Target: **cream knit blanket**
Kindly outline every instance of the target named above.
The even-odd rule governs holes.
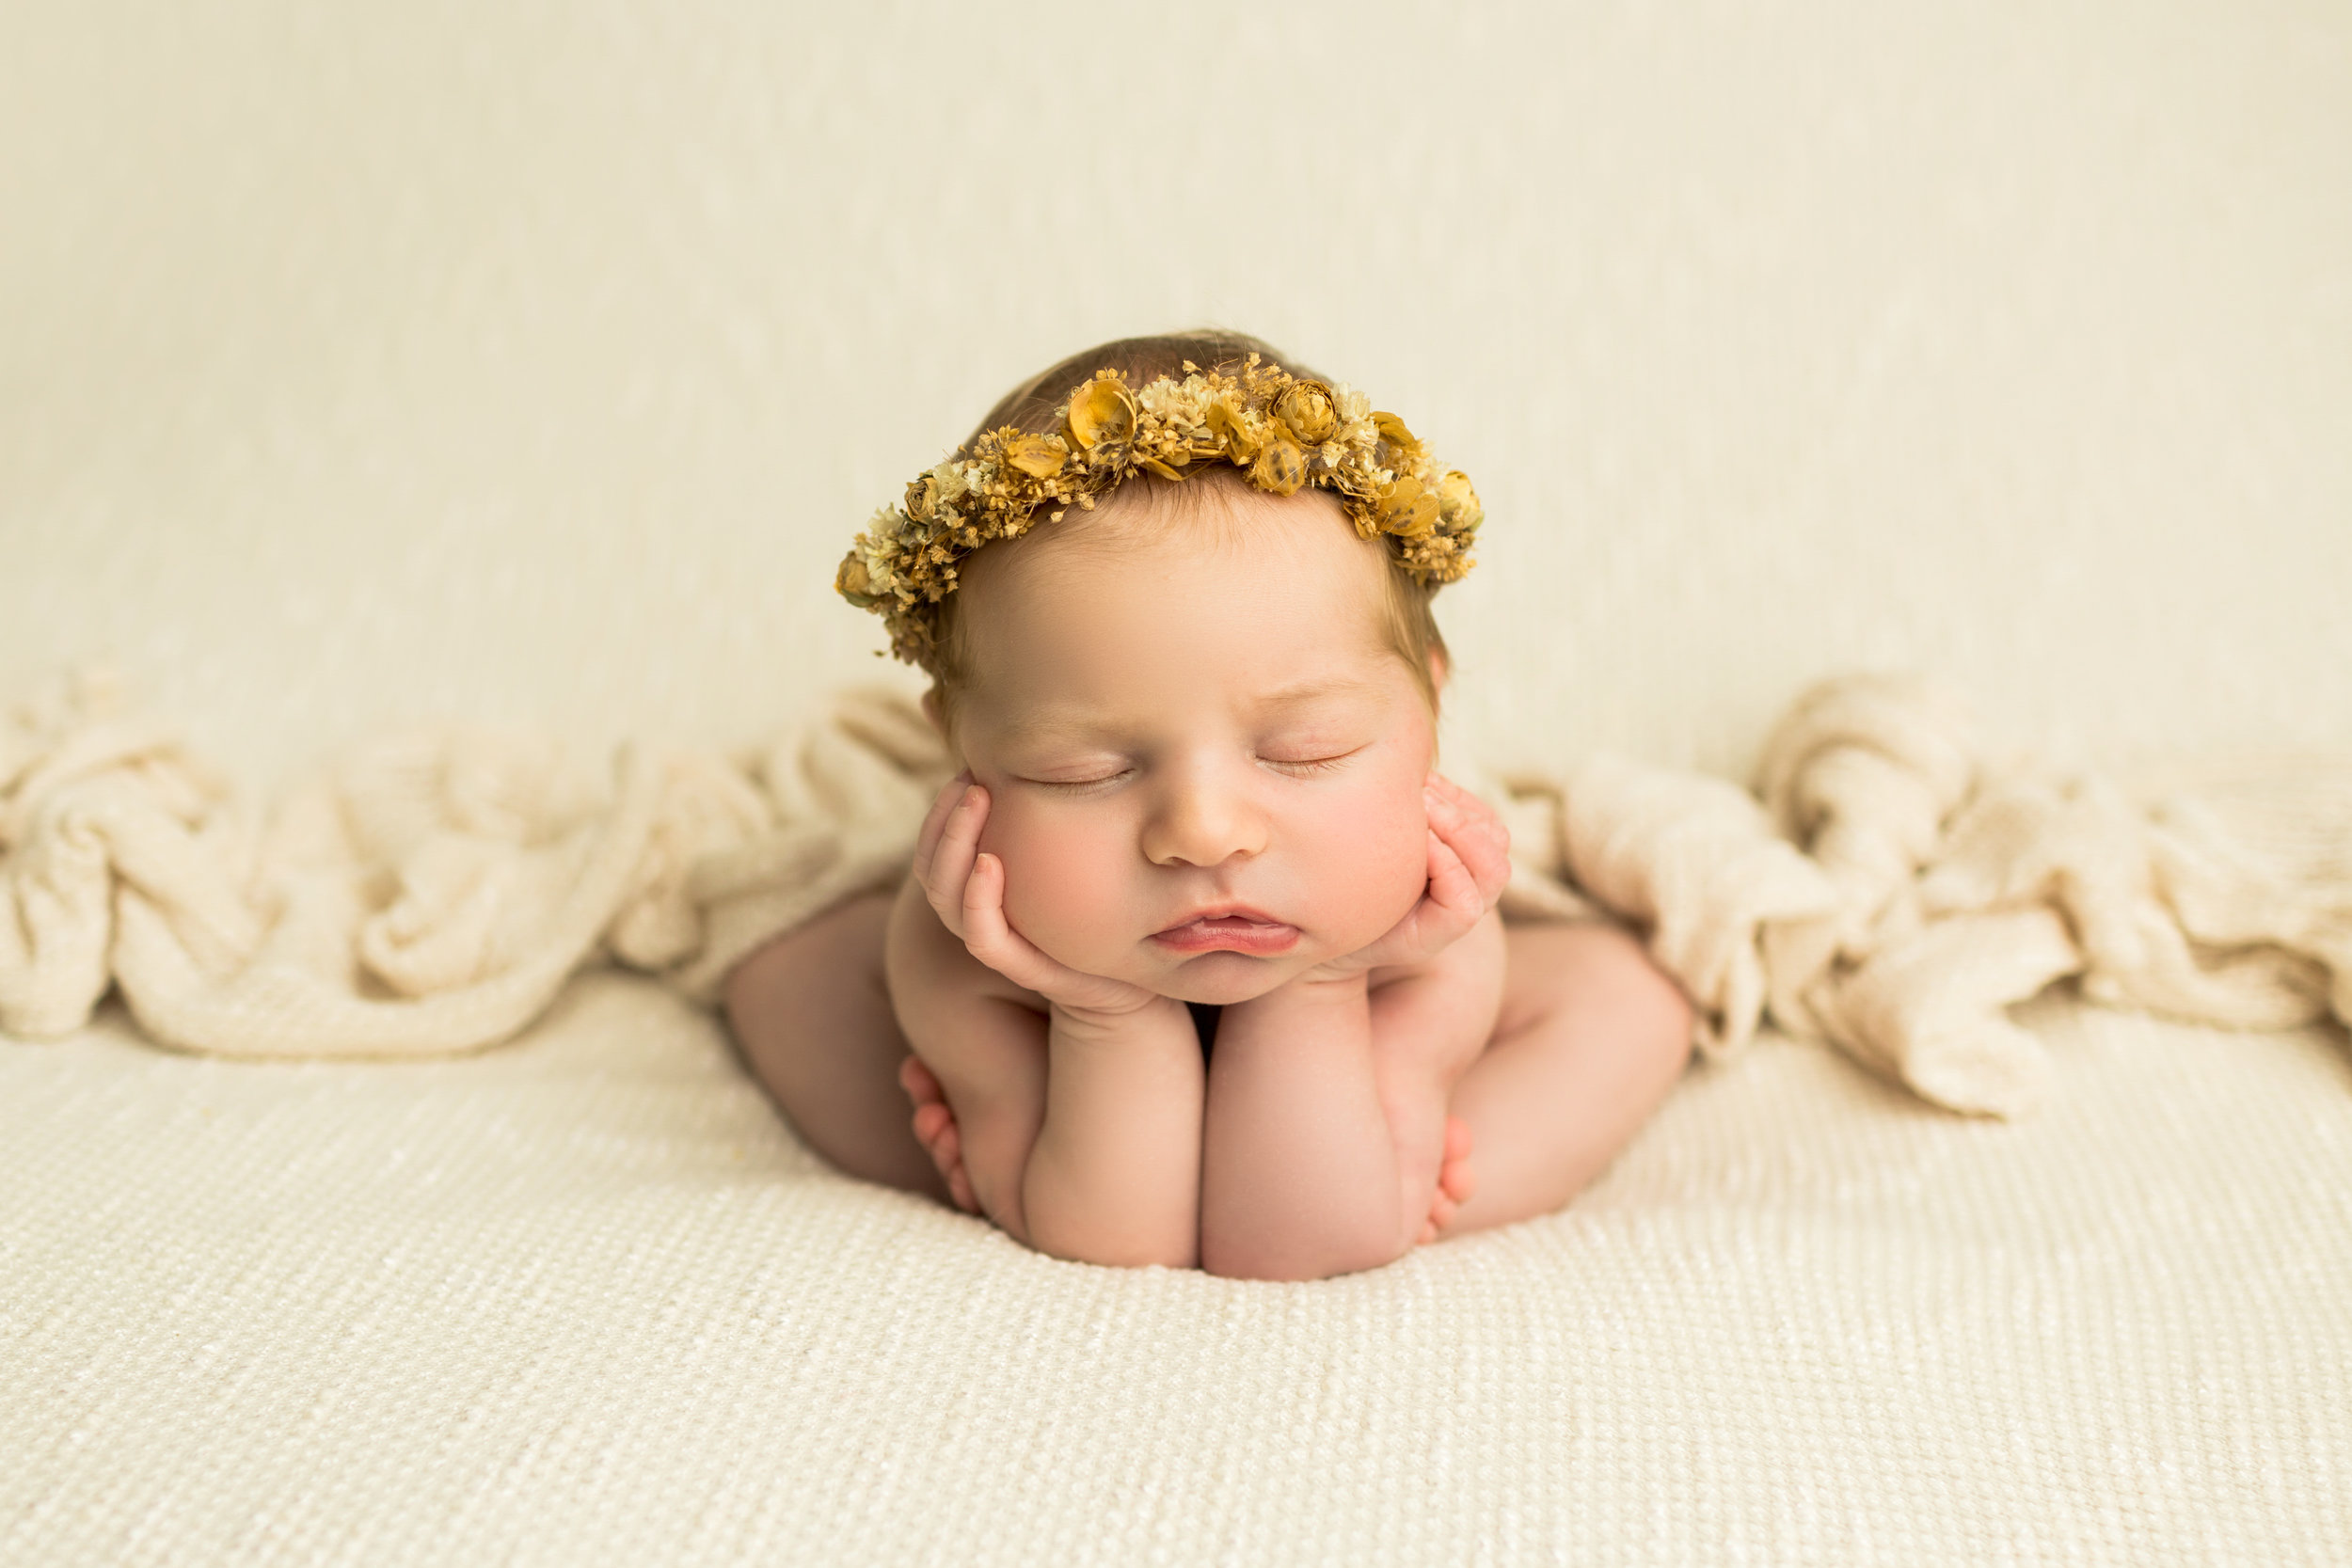
[[[395,734],[358,748],[261,817],[163,725],[131,712],[103,671],[56,676],[12,705],[0,726],[0,1026],[22,1037],[71,1033],[114,986],[150,1037],[168,1047],[245,1057],[416,1056],[482,1049],[522,1029],[581,965],[610,958],[709,1003],[744,953],[846,896],[894,882],[946,763],[929,724],[896,694],[845,692],[813,721],[743,756],[628,743],[601,769],[542,737],[454,729]],[[1801,697],[1769,739],[1754,794],[1716,778],[1601,756],[1559,778],[1464,776],[1503,810],[1516,840],[1506,915],[1623,919],[1698,1004],[1702,1051],[1736,1052],[1763,1022],[1835,1044],[1943,1106],[2008,1117],[2031,1110],[2050,1077],[2044,1052],[2003,1009],[2072,974],[2093,1000],[2259,1030],[2352,1016],[2352,759],[2222,771],[2142,806],[2111,784],[1990,757],[1956,702],[1915,684],[1860,676],[1829,682]]]

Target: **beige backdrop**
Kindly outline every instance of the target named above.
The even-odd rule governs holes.
[[[2018,741],[2102,763],[2208,745],[2352,742],[2352,8],[2325,5],[1497,7],[978,8],[429,3],[375,6],[12,5],[0,32],[0,690],[57,661],[105,655],[208,752],[258,784],[392,719],[485,719],[598,737],[652,726],[729,743],[804,710],[813,689],[875,673],[876,627],[829,595],[830,567],[863,517],[1038,363],[1110,334],[1210,321],[1254,329],[1370,390],[1473,474],[1490,505],[1484,569],[1441,601],[1482,745],[1555,767],[1598,745],[1736,771],[1802,682],[1860,665],[1950,677]]]
[[[0,700],[54,663],[101,655],[253,785],[397,719],[496,721],[590,739],[657,728],[706,745],[758,736],[876,665],[877,628],[827,591],[850,531],[1019,375],[1096,338],[1206,320],[1255,329],[1368,388],[1475,475],[1491,508],[1485,567],[1442,600],[1480,748],[1562,769],[1596,745],[1738,771],[1802,684],[1860,664],[1945,674],[2013,739],[2102,765],[2213,748],[2352,742],[2352,6],[2261,4],[931,7],[586,0],[0,0]],[[0,1042],[0,1563],[2341,1563],[2352,1520],[2352,1065],[2341,1028],[2236,1035],[2045,996],[2016,1015],[2053,1064],[2050,1107],[2015,1123],[1936,1112],[1823,1048],[1774,1036],[1692,1074],[1610,1172],[1565,1212],[1341,1280],[1289,1287],[1057,1263],[946,1211],[828,1174],[742,1076],[717,1020],[655,985],[594,974],[505,1049],[425,1065],[242,1064],[154,1051],[114,1008],[67,1040]]]

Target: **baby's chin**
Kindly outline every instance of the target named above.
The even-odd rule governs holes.
[[[1222,949],[1179,958],[1139,956],[1128,962],[1107,961],[1098,968],[1047,952],[1069,967],[1120,979],[1173,1000],[1208,1005],[1232,1006],[1260,998],[1312,968],[1362,948],[1380,933],[1349,933],[1336,941],[1311,942],[1292,951],[1269,957]],[[1379,927],[1385,932],[1393,920]]]
[[[1117,917],[1101,921],[1091,929],[1075,919],[1059,930],[1042,920],[1045,929],[1024,932],[1044,954],[1069,969],[1127,982],[1173,1000],[1227,1006],[1261,998],[1312,968],[1359,951],[1382,937],[1420,901],[1425,883],[1400,884],[1375,894],[1359,889],[1343,914],[1311,926],[1297,945],[1286,951],[1256,953],[1222,948],[1183,956],[1148,938],[1131,946],[1102,943],[1100,928]]]
[[[1212,952],[1188,959],[1155,982],[1141,982],[1157,993],[1188,1003],[1228,1006],[1249,1002],[1273,991],[1320,959],[1287,957],[1277,959],[1230,952]]]

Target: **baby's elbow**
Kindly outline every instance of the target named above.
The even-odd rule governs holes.
[[[1048,1223],[1041,1225],[1033,1218],[1031,1231],[1025,1241],[1035,1250],[1062,1259],[1108,1267],[1136,1268],[1156,1266],[1189,1270],[1199,1263],[1199,1253],[1192,1235],[1176,1236],[1164,1230],[1111,1227],[1066,1227]]]
[[[1212,1229],[1201,1235],[1199,1265],[1204,1273],[1220,1277],[1275,1282],[1302,1282],[1369,1271],[1394,1261],[1412,1248],[1410,1240],[1391,1233],[1368,1231],[1359,1236],[1320,1236],[1312,1245],[1283,1244],[1262,1237],[1224,1236]]]

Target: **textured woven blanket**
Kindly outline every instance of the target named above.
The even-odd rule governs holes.
[[[77,672],[18,698],[0,729],[0,1030],[33,1037],[76,1031],[112,986],[153,1040],[181,1050],[262,1057],[421,1056],[482,1049],[529,1024],[582,965],[616,959],[708,1003],[745,952],[846,896],[893,881],[946,762],[929,725],[900,696],[856,690],[748,755],[629,744],[601,768],[541,736],[448,729],[390,735],[356,750],[262,815],[99,672]],[[2004,1010],[2070,975],[2095,1000],[2234,1028],[2279,1029],[2352,1014],[2352,761],[2224,769],[2144,804],[2106,780],[2059,776],[1988,751],[1961,704],[1915,683],[1854,676],[1806,692],[1772,732],[1753,794],[1724,780],[1601,756],[1556,779],[1459,773],[1499,803],[1513,828],[1515,869],[1506,915],[1624,920],[1699,1005],[1698,1048],[1716,1057],[1740,1050],[1764,1022],[1837,1046],[1940,1105],[2004,1117],[2032,1110],[2048,1092],[2046,1053]]]

